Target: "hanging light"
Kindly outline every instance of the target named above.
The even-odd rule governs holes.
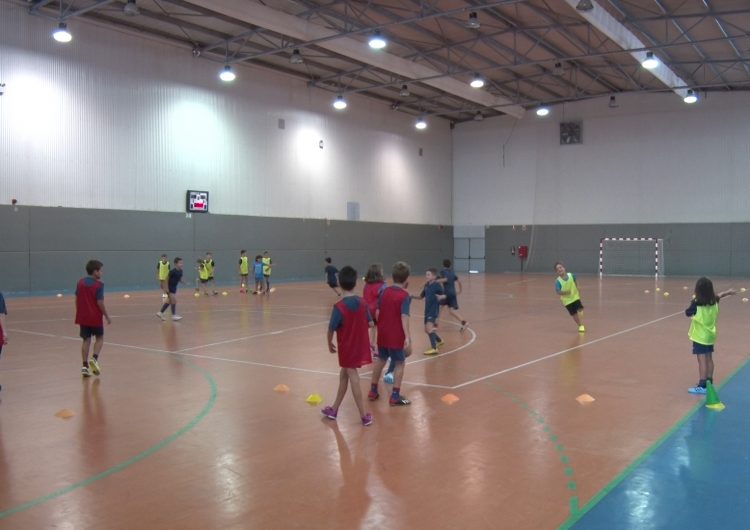
[[[536,111],[537,116],[542,117],[549,115],[550,111],[548,107],[543,105],[543,106],[538,107]]]
[[[399,94],[400,97],[409,97],[410,95],[407,84],[403,84],[401,87]]]
[[[485,85],[485,81],[484,80],[479,73],[475,73],[474,77],[473,78],[470,83],[470,86],[474,88],[481,88]]]
[[[688,89],[686,95],[683,99],[683,101],[687,104],[693,104],[697,102],[698,98],[694,91],[692,89]]]
[[[468,18],[466,24],[465,23],[466,28],[475,29],[479,29],[481,25],[478,19],[478,13],[473,11],[469,13]]]
[[[226,64],[220,73],[219,76],[220,79],[225,82],[231,82],[235,80],[236,76],[229,64]]]
[[[417,129],[422,130],[426,128],[427,124],[426,120],[422,117],[421,117],[416,121],[415,126]]]
[[[615,95],[611,95],[609,98],[609,102],[608,107],[611,108],[616,108],[619,106],[616,100],[616,96]]]
[[[657,68],[659,64],[659,60],[654,56],[653,52],[646,52],[646,57],[641,63],[644,68],[651,70]]]
[[[136,16],[140,14],[140,10],[136,4],[136,0],[128,0],[126,4],[123,8],[123,13],[129,16]]]
[[[347,108],[347,103],[344,97],[340,93],[336,98],[333,103],[333,107],[338,110],[342,110]]]
[[[67,28],[67,24],[63,22],[60,22],[57,29],[52,34],[53,38],[58,42],[63,43],[69,43],[72,39],[72,35],[68,32]]]
[[[374,49],[382,49],[387,46],[387,42],[384,38],[379,31],[375,31],[370,38],[368,42],[369,46]]]
[[[293,64],[303,64],[304,60],[298,48],[295,48],[292,53],[290,57],[290,63]]]
[[[593,4],[591,0],[579,0],[579,1],[576,6],[576,9],[580,11],[590,11],[594,8]]]

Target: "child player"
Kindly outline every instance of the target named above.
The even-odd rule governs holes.
[[[263,294],[263,270],[262,255],[256,255],[254,263],[254,271],[255,289],[252,294]]]
[[[467,322],[458,312],[457,294],[460,294],[462,290],[462,284],[452,268],[450,259],[443,259],[443,268],[440,272],[440,277],[438,280],[443,286],[446,297],[445,303],[451,316],[461,324],[459,331],[463,332],[467,326]],[[455,289],[458,284],[458,290]]]
[[[239,263],[239,271],[241,284],[240,287],[240,293],[246,293],[248,290],[249,264],[249,259],[248,259],[246,250],[242,249],[240,254]]]
[[[168,294],[167,281],[170,268],[170,264],[168,258],[166,254],[162,254],[159,261],[157,263],[157,271],[160,289],[162,292],[162,298],[164,299],[168,298]]]
[[[104,328],[103,323],[103,318],[110,324],[112,323],[104,304],[104,286],[101,281],[103,264],[96,260],[90,260],[86,265],[87,276],[78,281],[75,292],[76,302],[76,312],[75,323],[79,325],[82,341],[82,366],[81,373],[83,377],[90,377],[92,373],[98,376],[101,372],[98,360],[102,349]],[[89,361],[89,353],[92,335],[95,337],[93,356]]]
[[[176,296],[178,285],[185,282],[182,281],[183,271],[183,259],[177,256],[174,260],[174,268],[170,270],[168,278],[168,291],[169,297],[167,302],[163,304],[162,308],[156,315],[162,320],[166,320],[165,311],[171,307],[172,319],[174,321],[179,321],[183,317],[176,314]]]
[[[702,276],[696,283],[693,300],[685,312],[686,316],[692,317],[688,336],[693,343],[693,352],[696,356],[699,372],[699,381],[697,385],[688,389],[688,392],[695,394],[706,394],[707,381],[713,383],[714,362],[712,357],[717,334],[716,324],[719,312],[719,301],[724,297],[736,294],[735,290],[731,289],[715,294],[711,280]]]
[[[197,259],[196,269],[198,273],[198,277],[196,279],[196,285],[195,289],[196,293],[199,293],[202,286],[204,295],[208,297],[209,293],[207,288],[209,281],[209,273],[206,264],[205,260]]]
[[[326,266],[324,271],[326,275],[326,280],[329,287],[333,289],[335,293],[339,296],[341,296],[341,291],[339,290],[339,286],[337,276],[338,272],[339,272],[337,268],[331,264],[332,260],[330,257],[325,257]]]
[[[368,400],[373,401],[379,398],[378,382],[385,364],[391,358],[396,364],[394,375],[394,383],[389,402],[390,406],[400,406],[409,405],[410,401],[399,393],[404,373],[405,358],[411,355],[411,341],[409,323],[410,303],[411,299],[407,290],[410,271],[409,265],[404,262],[399,261],[392,267],[392,275],[393,285],[384,289],[381,294],[379,301],[377,329],[378,357],[376,357],[372,375],[371,388],[368,394]]]
[[[215,263],[211,252],[206,252],[205,258],[203,262],[205,266],[208,277],[208,283],[210,283],[213,289],[213,295],[219,295],[218,291],[216,289],[216,285],[214,276],[215,272]]]
[[[424,321],[425,331],[430,341],[431,347],[424,352],[425,355],[434,355],[439,353],[438,347],[444,344],[443,340],[437,335],[437,323],[439,315],[441,301],[446,299],[441,285],[437,280],[437,269],[431,268],[426,271],[426,282],[422,291],[419,296],[411,298],[420,299],[425,299]]]
[[[270,279],[272,271],[272,260],[268,252],[264,250],[262,258],[263,270],[263,275],[265,282],[266,294],[269,294],[271,291],[270,283]]]
[[[353,293],[357,278],[357,271],[349,266],[344,266],[339,274],[340,285],[343,290],[343,298],[336,303],[333,308],[327,335],[328,346],[330,353],[338,353],[340,372],[338,391],[333,405],[326,407],[320,412],[329,419],[336,420],[339,408],[347,391],[347,387],[351,384],[352,394],[364,426],[370,426],[373,422],[372,415],[365,411],[363,401],[358,368],[371,363],[372,359],[368,330],[373,324],[367,305],[364,300]],[[337,345],[332,344],[335,332]]]
[[[5,319],[7,315],[7,311],[5,302],[2,294],[0,291],[0,357],[2,353],[3,346],[8,344],[8,340],[7,329]],[[0,390],[3,388],[0,384]]]
[[[581,316],[584,308],[581,302],[576,280],[575,276],[571,273],[567,272],[565,267],[560,261],[555,264],[555,270],[558,275],[555,284],[555,291],[560,297],[563,304],[578,326],[578,333],[585,333],[585,328],[581,320]]]

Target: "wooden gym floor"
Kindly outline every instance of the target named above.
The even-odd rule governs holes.
[[[553,292],[554,275],[509,275],[466,275],[459,303],[472,328],[462,334],[444,313],[440,331],[447,344],[436,358],[420,354],[429,344],[422,330],[422,302],[413,302],[411,327],[415,354],[409,359],[402,391],[413,405],[394,409],[383,399],[368,405],[376,422],[363,428],[349,393],[335,422],[323,418],[318,409],[334,400],[338,379],[337,357],[326,352],[325,330],[335,296],[323,282],[279,284],[270,297],[241,295],[233,285],[226,296],[193,298],[190,288],[179,292],[178,312],[186,318],[177,324],[156,319],[161,297],[156,292],[106,293],[105,301],[114,320],[106,329],[101,376],[82,380],[72,297],[8,298],[10,342],[0,360],[0,526],[5,529],[276,529],[408,529],[549,529],[572,522],[579,510],[701,400],[685,392],[698,378],[687,335],[690,320],[684,316],[696,278],[579,278],[587,332],[581,335]],[[742,333],[750,305],[740,295],[723,301],[715,359],[718,384],[747,358]],[[321,406],[309,406],[305,400],[313,392],[325,397]],[[595,397],[594,403],[581,404],[575,399],[584,393]],[[718,279],[717,291],[741,282]],[[414,276],[411,291],[418,294],[423,277]],[[460,399],[449,406],[440,398],[452,393]],[[55,415],[64,409],[74,414],[66,420]],[[274,392],[278,384],[288,385],[289,392]]]

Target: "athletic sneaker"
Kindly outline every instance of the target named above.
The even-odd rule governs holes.
[[[166,320],[165,314],[161,312],[157,312],[156,315],[158,317],[162,320]]]
[[[85,366],[84,365],[81,369],[81,375],[84,377],[90,377],[91,375],[90,370],[89,372],[89,367]]]
[[[459,330],[462,334],[464,332],[467,327],[467,321],[463,320],[462,322],[461,320],[461,326]]]
[[[383,379],[386,384],[393,384],[394,382],[394,376],[393,372],[389,372],[384,375]]]
[[[692,394],[696,394],[705,395],[707,392],[706,387],[696,386],[694,387],[688,388],[688,392]]]
[[[336,420],[337,418],[337,411],[330,406],[327,406],[321,410],[321,413],[327,418],[332,420]]]
[[[174,321],[178,321],[182,319],[183,317],[175,314],[175,315],[172,316],[172,320]]]
[[[368,393],[368,400],[370,401],[374,401],[378,399],[379,397],[379,393],[376,391],[370,390]]]
[[[91,372],[95,375],[100,375],[101,372],[99,364],[97,360],[93,358],[89,360],[89,366],[91,370]]]
[[[585,327],[582,325],[581,324],[578,328],[578,332],[580,333],[584,333],[585,331]]]
[[[439,353],[438,349],[436,348],[431,348],[425,351],[424,350],[424,355],[435,355]]]
[[[389,404],[392,406],[401,406],[410,405],[411,402],[406,398],[402,395],[401,395],[396,399],[392,398],[394,397],[389,398]]]
[[[364,426],[370,426],[373,422],[374,421],[372,415],[368,412],[366,415],[361,418],[363,427]]]

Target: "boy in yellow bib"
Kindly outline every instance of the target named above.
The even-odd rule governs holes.
[[[241,281],[240,289],[240,293],[247,293],[248,289],[249,263],[249,259],[247,256],[246,250],[242,249],[240,255],[239,263],[240,283]]]
[[[168,298],[168,279],[170,268],[170,263],[168,259],[166,254],[162,254],[159,261],[157,263],[157,271],[160,288],[162,291],[162,298],[164,299]]]
[[[721,298],[736,294],[735,289],[729,289],[716,295],[711,280],[702,276],[696,283],[693,300],[685,312],[686,316],[692,317],[688,336],[693,343],[693,352],[696,356],[699,370],[699,381],[697,385],[688,389],[689,394],[706,394],[707,381],[713,382],[714,365],[712,356],[717,334],[716,324],[719,312],[719,302]]]
[[[555,289],[565,307],[577,325],[579,333],[585,333],[585,328],[581,320],[581,315],[584,308],[580,299],[580,295],[575,277],[572,273],[567,272],[563,264],[558,261],[555,265],[555,270],[558,275],[555,284]]]

